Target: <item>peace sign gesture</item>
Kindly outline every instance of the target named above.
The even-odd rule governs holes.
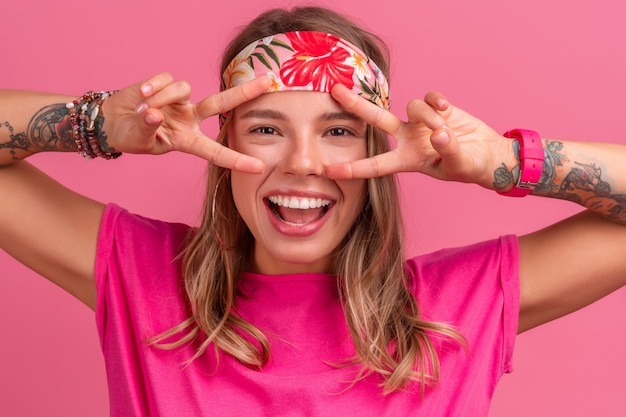
[[[493,172],[506,161],[510,161],[513,157],[511,141],[501,136],[479,119],[450,104],[444,96],[438,93],[428,93],[424,100],[413,100],[407,106],[407,121],[402,121],[391,113],[369,102],[341,85],[336,85],[332,91],[333,97],[343,106],[363,119],[372,126],[382,130],[396,139],[397,147],[391,151],[368,158],[348,163],[329,166],[326,171],[327,176],[335,179],[368,178],[409,171],[420,172],[444,180],[476,183],[486,188],[493,189]]]
[[[117,151],[136,153],[161,154],[174,150],[192,154],[224,167],[251,173],[262,172],[264,165],[260,160],[237,152],[210,139],[201,132],[200,125],[203,119],[224,113],[247,101],[252,100],[268,90],[270,80],[265,77],[260,77],[241,85],[210,96],[197,103],[190,103],[191,88],[186,81],[175,81],[169,73],[161,73],[147,80],[121,90],[104,102],[105,123],[103,129],[107,134],[107,145],[111,146]]]

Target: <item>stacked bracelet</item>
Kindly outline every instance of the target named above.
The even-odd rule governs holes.
[[[99,135],[102,125],[102,117],[100,114],[100,108],[105,100],[117,91],[106,91],[97,92],[89,91],[77,99],[67,103],[66,106],[69,110],[70,120],[73,132],[73,137],[76,144],[79,155],[86,159],[90,159],[98,157],[106,159],[114,159],[120,156],[122,152],[114,152],[104,151],[101,146],[101,139]]]

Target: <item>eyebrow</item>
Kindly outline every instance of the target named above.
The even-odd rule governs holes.
[[[241,119],[256,118],[282,120],[286,120],[288,119],[284,113],[269,109],[253,109],[241,115]],[[354,113],[347,111],[338,111],[336,112],[331,112],[323,113],[318,119],[322,121],[345,120],[358,121],[362,121],[363,119]]]
[[[347,111],[341,111],[337,112],[332,112],[324,113],[319,119],[323,121],[342,120],[362,121],[363,119],[354,113]]]
[[[269,109],[253,109],[241,115],[241,119],[256,118],[272,119],[285,120],[287,119],[283,113]]]

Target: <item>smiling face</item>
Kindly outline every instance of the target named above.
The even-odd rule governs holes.
[[[352,161],[366,157],[367,125],[362,119],[344,110],[329,94],[305,91],[292,91],[266,94],[236,108],[228,133],[230,148],[255,157],[265,162],[265,171],[261,174],[249,174],[233,171],[231,176],[234,201],[241,216],[255,238],[252,267],[255,272],[267,274],[279,274],[309,272],[329,272],[332,263],[331,254],[344,238],[364,205],[366,194],[366,180],[334,181],[324,175],[325,167],[331,164]]]

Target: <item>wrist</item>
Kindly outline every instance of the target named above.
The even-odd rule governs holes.
[[[518,161],[517,170],[511,170],[512,174],[517,171],[516,179],[514,174],[513,187],[508,191],[498,191],[499,194],[514,197],[522,197],[531,193],[539,183],[543,169],[544,152],[540,136],[537,132],[524,129],[513,129],[505,133],[504,136],[514,140],[512,144],[514,153]]]
[[[106,134],[103,130],[104,117],[101,112],[103,104],[111,95],[116,93],[116,91],[102,91],[97,93],[90,91],[82,96],[72,101],[68,102],[66,106],[69,112],[73,135],[74,140],[79,154],[86,159],[90,159],[98,157],[110,159],[118,158],[121,154],[108,146]]]

